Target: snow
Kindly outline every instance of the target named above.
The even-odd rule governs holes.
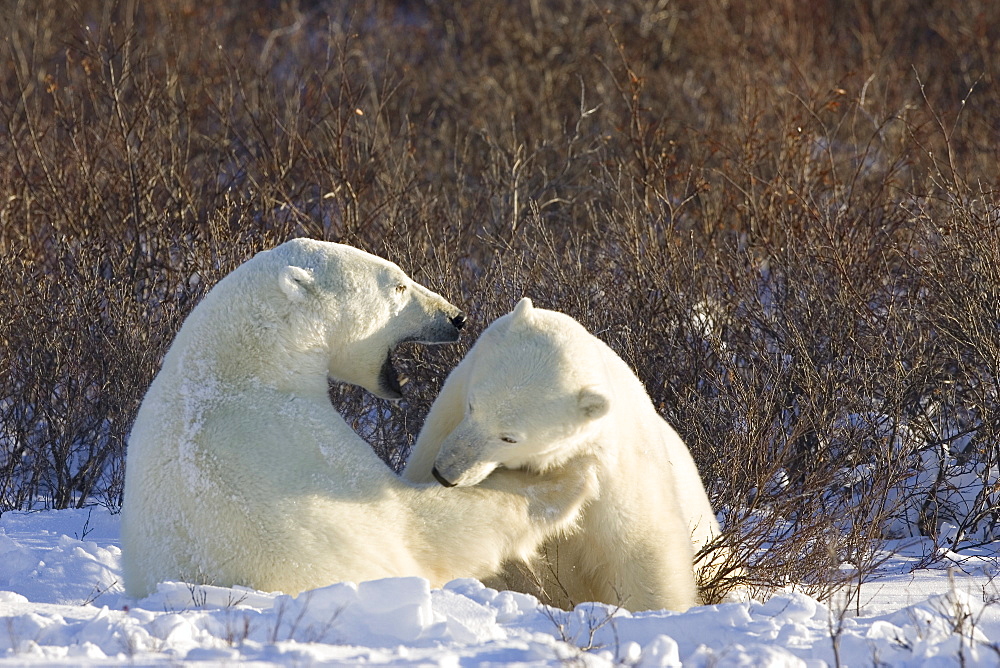
[[[435,591],[421,578],[396,578],[355,584],[342,583],[292,596],[241,589],[163,582],[153,596],[137,601],[125,597],[121,590],[118,518],[102,508],[7,514],[0,516],[0,662],[18,665],[172,665],[183,662],[217,665],[397,665],[474,666],[482,665],[555,666],[571,661],[582,666],[836,666],[1000,666],[1000,557],[997,547],[970,548],[962,554],[942,553],[933,568],[921,567],[933,547],[926,541],[898,542],[876,578],[860,587],[857,598],[836,597],[828,606],[796,590],[777,591],[767,601],[746,601],[694,608],[683,614],[660,611],[633,614],[607,605],[584,604],[569,612],[544,607],[529,595],[491,590],[475,580],[457,580]]]

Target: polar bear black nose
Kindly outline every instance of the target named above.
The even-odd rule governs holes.
[[[432,474],[435,479],[443,486],[448,488],[455,487],[455,483],[452,483],[445,478],[438,470],[435,465],[432,469]]]
[[[461,311],[450,320],[453,325],[458,329],[462,329],[466,323],[467,317],[465,313]]]

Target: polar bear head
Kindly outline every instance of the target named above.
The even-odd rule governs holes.
[[[464,313],[437,294],[410,279],[396,264],[350,246],[302,238],[293,240],[259,254],[245,264],[246,274],[241,280],[254,286],[241,292],[242,298],[259,301],[253,316],[259,320],[256,326],[276,330],[276,345],[286,352],[296,350],[299,357],[325,358],[328,376],[334,380],[360,385],[377,396],[395,400],[402,396],[399,379],[392,362],[392,351],[404,342],[441,343],[456,341],[466,318]]]
[[[577,321],[561,313],[534,308],[530,299],[524,297],[512,312],[498,319],[485,330],[461,364],[466,365],[464,418],[442,443],[434,464],[433,475],[444,486],[464,486],[477,484],[498,467],[543,471],[558,466],[593,445],[603,417],[609,412],[610,399],[605,388],[603,362],[594,346],[595,340]]]

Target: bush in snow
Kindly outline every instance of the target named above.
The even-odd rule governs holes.
[[[916,0],[790,9],[781,3],[601,2],[420,3],[371,0],[347,3],[115,3],[38,1],[0,8],[8,57],[0,62],[0,228],[0,509],[120,503],[123,444],[136,407],[182,319],[208,287],[254,251],[300,235],[349,243],[393,259],[470,313],[469,337],[456,349],[408,351],[399,364],[409,378],[404,403],[389,406],[353,388],[331,388],[332,398],[388,463],[400,465],[439,386],[478,332],[526,295],[543,307],[567,312],[608,343],[637,371],[660,410],[688,443],[723,515],[734,583],[764,586],[809,578],[821,593],[868,570],[884,537],[928,533],[953,546],[996,537],[1000,355],[1000,206],[995,193],[1000,37],[970,3],[947,0],[931,14]]]

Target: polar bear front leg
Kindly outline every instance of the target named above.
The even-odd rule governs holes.
[[[413,529],[408,536],[409,544],[433,586],[440,586],[453,579],[463,577],[485,578],[497,574],[505,561],[530,558],[548,538],[563,534],[573,528],[587,503],[597,497],[599,487],[595,459],[581,456],[561,468],[541,474],[520,470],[498,470],[476,486],[446,488],[436,483],[408,486],[400,490],[404,506],[410,514],[407,525]]]
[[[498,469],[478,486],[486,488],[522,494],[528,499],[527,513],[530,523],[538,529],[530,539],[531,544],[518,552],[518,557],[526,558],[533,554],[545,539],[573,531],[587,504],[599,497],[598,458],[589,454],[581,454],[569,460],[559,467],[540,473],[523,470]]]
[[[467,355],[449,375],[432,405],[401,474],[403,478],[415,483],[427,483],[434,482],[433,467],[442,442],[464,419],[469,369],[472,363],[471,358]]]

